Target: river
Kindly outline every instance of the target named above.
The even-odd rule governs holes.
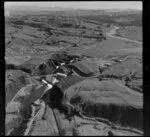
[[[114,35],[118,33],[115,31],[119,29],[119,27],[117,26],[115,26],[114,29],[112,29],[108,34],[107,32],[106,36],[118,39],[132,42],[142,45],[142,42],[139,42],[139,41],[126,38],[118,36],[116,36]]]

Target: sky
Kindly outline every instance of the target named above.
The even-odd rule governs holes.
[[[29,2],[5,2],[5,6],[20,5],[26,5],[42,7],[60,7],[67,8],[84,9],[131,9],[142,10],[142,1],[90,1],[92,2],[88,1],[87,2],[85,1],[78,1],[74,2],[76,1],[66,2],[68,1],[64,2],[42,2],[44,1],[40,2],[31,2],[27,1]]]

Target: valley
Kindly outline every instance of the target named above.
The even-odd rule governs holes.
[[[123,135],[139,136],[143,136],[143,84],[142,37],[141,12],[137,11],[129,11],[111,12],[100,10],[77,10],[51,11],[31,12],[27,12],[19,11],[20,15],[14,10],[10,16],[5,18],[5,60],[6,64],[5,81],[6,107],[6,126],[5,133],[9,136],[13,135],[30,136],[40,135],[49,136],[82,136],[86,135],[107,136],[125,136]]]

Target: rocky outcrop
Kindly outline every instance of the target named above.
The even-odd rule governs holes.
[[[32,110],[31,106],[33,102],[40,98],[42,94],[43,94],[47,87],[48,86],[40,85],[35,85],[31,84],[25,87],[24,87],[20,90],[18,92],[13,98],[7,105],[6,108],[6,117],[5,122],[6,120],[5,126],[6,124],[6,130],[5,128],[6,135],[22,135],[24,133],[24,129],[25,131],[27,125],[26,124],[31,116]],[[22,130],[20,129],[23,128]]]
[[[68,64],[68,68],[72,69],[78,74],[83,77],[87,77],[94,76],[94,73],[89,71],[88,68],[83,65],[79,63],[74,63],[69,65]]]
[[[8,102],[11,101],[11,100],[18,91],[23,87],[35,81],[32,80],[32,78],[30,78],[28,74],[23,72],[23,71],[18,70],[14,70],[9,72],[8,73],[18,73],[17,77],[15,74],[10,74],[13,76],[6,77],[5,89],[6,97],[6,106]],[[7,70],[6,73],[7,74]]]
[[[109,81],[97,82],[97,80],[92,79],[94,80],[85,80],[69,88],[65,91],[66,97],[71,104],[76,107],[80,108],[81,111],[83,115],[90,117],[101,118],[99,117],[104,118],[115,124],[120,126],[121,127],[127,127],[134,128],[139,130],[143,130],[143,115],[142,110],[143,112],[142,105],[142,94],[137,93],[133,91],[123,86],[122,86],[114,81]]]

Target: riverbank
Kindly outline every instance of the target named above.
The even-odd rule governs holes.
[[[116,31],[118,36],[130,39],[140,41],[138,42],[142,42],[143,38],[141,37],[143,37],[142,26],[120,26],[118,30]]]
[[[119,35],[117,31],[121,28],[117,26],[115,26],[114,29],[112,29],[108,34],[107,32],[106,36],[111,37],[122,40],[136,43],[142,45],[142,41],[141,43],[140,41],[127,38],[120,35]]]

